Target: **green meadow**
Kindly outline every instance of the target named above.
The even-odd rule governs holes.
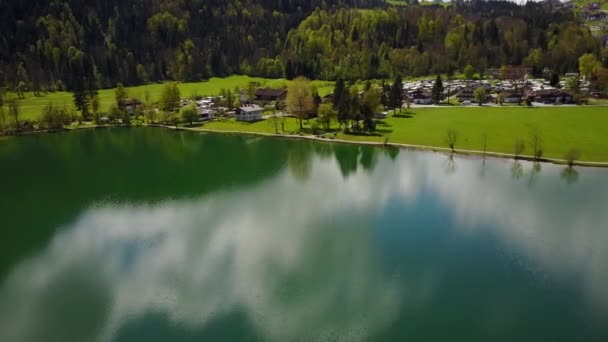
[[[290,81],[283,79],[271,79],[236,75],[224,78],[212,78],[206,81],[189,83],[179,83],[182,98],[186,98],[194,95],[207,96],[214,96],[219,94],[222,89],[229,89],[233,92],[236,87],[243,89],[251,82],[256,82],[266,87],[281,88],[286,87]],[[20,120],[38,120],[44,107],[50,103],[61,105],[73,106],[73,101],[72,94],[68,92],[60,92],[50,93],[40,96],[34,96],[32,92],[25,93],[25,98],[19,100],[21,110],[20,115]],[[155,102],[159,99],[163,85],[162,83],[154,83],[140,86],[130,87],[127,88],[129,96],[144,100],[148,98],[150,102]],[[107,111],[110,106],[115,102],[114,89],[105,89],[99,91],[101,111]],[[323,96],[329,93],[333,90],[333,82],[321,81],[313,81],[320,95]]]
[[[487,151],[513,154],[515,141],[521,139],[527,143],[523,155],[532,155],[531,132],[535,130],[539,131],[542,139],[542,147],[545,157],[556,158],[563,158],[567,151],[574,148],[582,152],[581,160],[590,161],[608,161],[608,108],[591,106],[565,107],[472,107],[444,107],[404,110],[400,113],[378,122],[376,135],[366,136],[337,133],[335,139],[382,142],[386,139],[391,143],[398,143],[422,145],[438,147],[448,147],[446,140],[446,130],[453,128],[458,131],[457,149],[483,150],[483,136],[487,135]],[[271,119],[253,123],[239,122],[231,120],[206,123],[200,128],[222,131],[234,131],[268,133],[276,133],[274,124]],[[295,133],[299,130],[296,120],[288,117],[285,121],[285,133]],[[312,120],[304,126],[309,129],[314,121]],[[338,126],[334,124],[332,128],[337,130]]]
[[[376,129],[383,136],[367,137],[341,135],[340,138],[361,140],[361,139],[381,141],[387,137],[390,142],[447,147],[446,130],[453,128],[458,131],[458,140],[455,148],[474,150],[483,150],[483,136],[487,135],[487,150],[513,154],[516,139],[526,140],[527,145],[524,154],[533,155],[529,142],[532,130],[538,130],[542,137],[544,157],[563,158],[568,150],[575,148],[582,152],[582,160],[593,161],[608,161],[608,107],[602,107],[513,107],[472,107],[434,108],[416,109],[393,116],[381,122]]]

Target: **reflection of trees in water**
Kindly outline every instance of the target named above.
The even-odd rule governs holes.
[[[392,160],[394,161],[399,154],[400,150],[398,147],[392,146],[385,146],[384,148],[384,152],[386,156],[387,156]]]
[[[523,175],[523,167],[520,161],[519,160],[515,160],[511,168],[511,175],[513,179],[520,179]]]
[[[539,176],[542,169],[541,163],[537,161],[535,161],[532,166],[530,173],[530,175],[528,181],[528,187],[532,187],[536,182]]]
[[[360,149],[361,153],[360,162],[363,169],[370,172],[374,169],[376,165],[378,160],[377,156],[377,152],[378,148],[370,146],[361,146]]]
[[[287,162],[289,168],[294,178],[300,181],[305,181],[309,179],[312,168],[313,147],[310,142],[306,141],[298,141],[290,146],[288,151]]]
[[[482,160],[479,176],[482,180],[485,176],[486,170],[486,160],[485,155]]]
[[[565,180],[567,184],[572,184],[578,181],[579,175],[578,171],[569,165],[568,167],[564,168],[562,172],[561,173],[561,178]]]
[[[449,174],[453,174],[457,171],[457,167],[456,162],[454,157],[454,153],[449,153],[451,154],[448,154],[446,159],[444,162],[444,167],[446,174],[451,175]]]
[[[332,158],[334,154],[333,149],[333,144],[331,143],[314,143],[316,144],[312,144],[315,154],[321,158],[322,159],[328,159]]]
[[[359,150],[358,146],[354,146],[342,144],[338,144],[334,146],[334,150],[335,156],[340,168],[342,174],[345,179],[351,174],[356,172],[358,166]]]
[[[306,180],[309,176],[312,166],[312,156],[318,156],[322,159],[326,159],[334,156],[344,178],[356,172],[359,167],[362,167],[365,171],[372,172],[378,163],[378,155],[380,148],[373,146],[367,146],[340,144],[329,144],[316,142],[298,141],[290,145],[288,151],[288,165],[295,177],[301,180]],[[387,148],[385,153],[392,159],[396,158],[399,152],[397,148]]]

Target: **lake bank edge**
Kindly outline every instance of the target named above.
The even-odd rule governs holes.
[[[144,124],[140,125],[127,126],[115,125],[92,125],[51,130],[41,130],[22,132],[18,134],[6,135],[0,135],[0,141],[12,137],[27,136],[41,134],[48,134],[66,132],[85,129],[128,128],[156,128],[203,133],[238,135],[247,135],[291,139],[306,140],[329,143],[336,143],[358,145],[364,145],[378,147],[393,147],[408,150],[434,152],[448,154],[456,154],[462,156],[470,156],[482,159],[488,157],[492,158],[517,160],[548,163],[558,165],[568,165],[568,161],[564,159],[543,157],[539,158],[528,155],[521,155],[517,156],[514,154],[499,152],[461,149],[455,148],[453,152],[451,148],[443,147],[413,144],[340,139],[326,138],[308,134],[289,134],[234,130],[222,130],[203,128],[180,126],[175,126],[156,124]],[[574,166],[587,167],[608,168],[608,161],[582,161],[576,160],[571,164]]]

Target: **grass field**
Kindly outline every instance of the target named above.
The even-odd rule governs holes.
[[[336,134],[337,139],[383,142],[387,138],[390,143],[403,143],[442,147],[447,147],[446,138],[446,131],[451,128],[457,129],[459,138],[456,147],[460,149],[483,150],[482,135],[487,134],[487,149],[494,152],[513,153],[516,139],[523,139],[528,144],[524,153],[530,156],[533,152],[529,144],[532,129],[538,129],[542,136],[544,157],[563,158],[568,149],[575,148],[582,152],[581,160],[590,161],[608,161],[608,109],[604,107],[539,107],[535,108],[517,107],[506,107],[502,108],[492,107],[454,107],[452,108],[427,108],[404,111],[401,116],[391,117],[379,122],[376,136],[358,136],[341,133]],[[223,131],[241,131],[275,133],[274,124],[270,121],[262,121],[254,123],[246,123],[227,120],[222,122],[213,122],[205,124],[201,128]],[[296,132],[298,128],[296,120],[290,117],[286,122],[286,133]]]
[[[283,79],[270,79],[237,75],[224,78],[212,78],[205,82],[185,83],[179,83],[182,98],[186,98],[194,95],[209,96],[218,95],[222,88],[232,90],[236,87],[244,88],[251,82],[257,82],[264,86],[279,88],[287,86],[290,81]],[[72,94],[67,92],[61,92],[51,93],[41,96],[34,96],[33,93],[27,92],[24,99],[19,100],[21,111],[20,120],[38,120],[42,111],[43,107],[50,103],[62,105],[73,106]],[[163,85],[159,83],[145,85],[127,88],[129,96],[144,100],[147,93],[151,102],[158,101]],[[115,102],[114,93],[114,89],[105,89],[99,91],[101,111],[105,111]],[[333,82],[321,81],[313,81],[320,95],[323,96],[329,93],[333,90]]]

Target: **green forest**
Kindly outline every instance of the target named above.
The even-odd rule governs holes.
[[[545,3],[528,2],[524,7],[510,2],[458,1],[450,5],[394,6],[383,0],[116,0],[99,1],[70,0],[0,0],[0,11],[4,20],[0,20],[0,85],[12,90],[27,90],[35,92],[61,90],[78,91],[113,87],[118,83],[133,85],[166,80],[193,81],[236,74],[274,78],[285,77],[289,79],[302,75],[312,79],[334,80],[339,78],[349,80],[419,76],[460,71],[470,63],[481,76],[487,69],[507,65],[525,65],[538,75],[546,68],[561,73],[578,70],[578,58],[585,53],[593,53],[604,65],[608,65],[608,52],[570,10]]]

